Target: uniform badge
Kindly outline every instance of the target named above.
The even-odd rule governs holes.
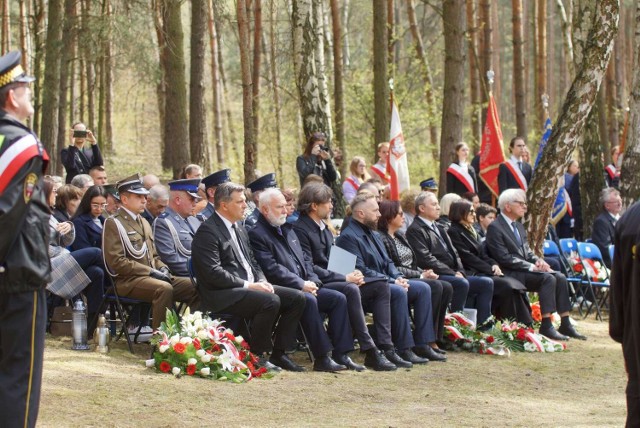
[[[25,179],[23,187],[23,196],[25,204],[31,200],[36,184],[38,180],[36,173],[29,173]]]

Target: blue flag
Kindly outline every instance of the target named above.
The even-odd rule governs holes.
[[[534,170],[538,165],[541,159],[543,151],[547,143],[552,131],[552,126],[551,119],[548,117],[545,122],[544,127],[544,132],[540,144],[538,153],[535,161]]]

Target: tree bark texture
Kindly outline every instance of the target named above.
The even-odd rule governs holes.
[[[247,6],[245,0],[237,0],[237,7],[238,35],[238,40],[240,51],[240,56],[242,80],[243,108],[244,146],[244,177],[245,185],[256,179],[255,170],[257,166],[258,159],[257,142],[256,143],[253,122],[253,106],[252,81],[250,59],[249,26],[247,18]]]
[[[572,154],[580,142],[585,125],[593,106],[613,48],[613,41],[618,27],[619,9],[619,0],[599,0],[595,8],[592,23],[585,48],[582,53],[583,60],[569,91],[564,104],[531,182],[527,194],[529,204],[528,223],[528,234],[530,243],[536,254],[542,254],[542,245],[546,233],[548,221],[562,178]]]
[[[388,57],[387,13],[386,0],[373,0],[373,47],[373,69],[374,79],[373,83],[374,99],[374,120],[375,136],[373,153],[375,153],[377,144],[389,141],[390,121],[390,113],[388,75]]]
[[[465,107],[464,87],[465,83],[465,31],[466,23],[465,0],[443,0],[443,20],[445,55],[444,82],[444,89],[442,119],[442,131],[440,149],[440,171],[439,188],[442,196],[446,191],[446,171],[455,154],[454,146],[462,140],[462,131]]]
[[[270,63],[271,85],[274,100],[275,127],[277,151],[277,175],[280,185],[284,187],[284,172],[283,149],[281,131],[281,107],[279,81],[277,70],[276,51],[276,25],[277,15],[276,0],[270,0],[270,27],[269,31],[270,41]],[[337,43],[340,42],[338,38]]]
[[[165,127],[164,127],[166,112],[166,74],[165,76],[167,52],[164,27],[163,23],[162,0],[152,0],[153,15],[158,47],[158,55],[159,71],[156,86],[156,95],[158,106],[158,113],[160,128],[160,140],[161,156],[162,160],[161,164],[163,169],[171,169],[171,155],[170,150],[167,150],[166,145]]]
[[[481,82],[486,82],[486,76],[488,71],[493,69],[492,59],[493,47],[491,11],[491,0],[479,0],[480,17],[479,24],[482,29],[482,39],[480,52],[481,52],[480,70]],[[483,104],[488,103],[488,89],[482,92],[482,98]],[[494,97],[499,98],[496,93],[494,89]],[[484,116],[487,112],[483,112],[483,123],[484,121]]]
[[[471,132],[473,139],[473,144],[479,148],[482,132],[482,97],[481,93],[482,89],[478,52],[478,33],[477,6],[477,0],[467,0],[466,5],[468,44],[469,74],[471,109]]]
[[[105,98],[104,107],[104,128],[102,131],[103,139],[101,142],[104,151],[109,154],[114,154],[114,149],[113,142],[114,138],[113,129],[113,116],[114,94],[113,86],[114,80],[115,55],[114,51],[113,32],[114,21],[112,0],[105,0],[103,17],[105,21],[106,35],[104,42],[104,59],[103,63],[104,69],[104,94]]]
[[[334,82],[334,93],[336,138],[337,142],[333,142],[341,149],[343,156],[343,161],[340,167],[340,172],[342,177],[348,177],[348,163],[344,159],[349,159],[346,146],[345,117],[344,88],[344,70],[342,50],[342,27],[340,10],[338,0],[330,0],[333,35],[333,60]]]
[[[523,19],[522,8],[523,10],[523,0],[512,0],[512,15],[513,37],[513,87],[515,102],[515,107],[517,135],[527,137],[527,112],[526,87],[524,57],[524,42]]]
[[[539,129],[542,129],[543,124],[546,119],[546,113],[541,99],[543,94],[548,94],[547,79],[547,0],[537,2],[538,13],[537,16],[537,41],[536,46],[537,50],[536,63],[536,97],[535,102]]]
[[[253,34],[253,51],[252,80],[252,94],[253,98],[252,111],[253,109],[252,117],[253,121],[254,137],[257,143],[259,141],[260,127],[260,77],[262,53],[261,44],[263,34],[262,25],[262,0],[253,0],[253,6],[254,29]]]
[[[225,148],[223,135],[222,112],[222,88],[219,69],[220,65],[218,59],[219,40],[215,23],[215,12],[213,0],[208,0],[208,23],[209,37],[211,56],[211,68],[213,120],[214,140],[214,144],[217,163],[217,167],[221,168],[224,163],[226,158],[225,153]]]
[[[40,136],[43,143],[50,157],[50,165],[49,167],[51,171],[58,171],[59,154],[56,149],[57,138],[58,134],[58,109],[60,98],[59,88],[60,84],[61,52],[62,44],[61,46],[63,22],[63,0],[50,0],[48,6],[48,22],[45,53],[45,67],[42,110],[42,124]]]
[[[10,0],[2,0],[2,22],[1,41],[2,55],[8,52],[11,48],[12,44],[10,26],[11,28],[10,15]]]
[[[191,157],[191,162],[202,166],[205,171],[210,170],[206,120],[204,76],[205,64],[205,36],[207,29],[207,6],[208,0],[191,0],[191,43],[189,97],[189,137]]]
[[[183,167],[189,163],[188,123],[187,110],[187,97],[184,50],[184,36],[181,18],[181,0],[163,0],[164,11],[163,22],[164,26],[166,61],[165,65],[166,89],[165,104],[167,108],[164,121],[165,139],[165,148],[171,155],[171,166],[174,178],[178,177]]]

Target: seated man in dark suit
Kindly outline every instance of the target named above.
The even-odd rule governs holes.
[[[251,320],[249,341],[251,349],[260,359],[259,364],[271,370],[303,371],[304,369],[289,359],[285,352],[295,347],[297,327],[305,305],[304,297],[300,291],[268,283],[253,255],[246,232],[238,223],[243,217],[246,204],[243,186],[228,182],[219,186],[215,195],[215,211],[199,228],[192,242],[192,260],[203,309],[235,315]],[[271,339],[274,325],[278,320],[273,343]],[[269,360],[267,355],[273,351]]]
[[[431,288],[423,281],[406,279],[396,267],[387,254],[384,244],[376,231],[378,220],[381,216],[378,204],[374,195],[368,192],[358,193],[351,202],[352,214],[348,226],[344,227],[336,242],[338,246],[357,256],[356,266],[368,280],[379,279],[386,280],[390,288],[391,321],[393,345],[378,343],[379,347],[384,350],[386,358],[399,367],[410,367],[414,364],[427,363],[431,357],[438,359],[428,344],[434,342],[436,338],[431,301]],[[409,305],[413,306],[415,328],[412,336]]]
[[[300,216],[293,226],[304,252],[312,259],[315,272],[326,287],[339,291],[346,296],[350,321],[362,352],[366,353],[365,366],[378,370],[392,370],[396,369],[377,348],[367,329],[362,303],[372,308],[378,341],[384,344],[392,345],[390,324],[389,289],[386,279],[366,282],[362,273],[358,269],[346,276],[341,274],[327,270],[330,252],[334,241],[334,236],[323,221],[329,218],[333,205],[332,201],[333,193],[330,187],[322,183],[309,183],[303,187],[298,196],[298,209]],[[345,361],[336,361],[349,367],[354,366],[353,362],[345,356]]]
[[[345,354],[353,350],[353,339],[348,315],[346,297],[341,293],[324,286],[315,273],[310,258],[304,254],[298,238],[290,224],[286,223],[287,210],[285,199],[279,189],[266,189],[259,196],[259,212],[255,226],[248,231],[254,253],[268,280],[303,292],[306,300],[305,307],[301,320],[302,326],[308,340],[311,351],[315,357],[314,366],[315,371],[333,372],[348,369],[344,365],[338,364],[328,355],[333,347],[333,357],[343,361]],[[321,312],[329,315],[328,333],[325,329]]]
[[[489,225],[487,233],[486,244],[489,255],[497,261],[505,275],[512,276],[520,281],[529,291],[538,292],[542,315],[540,333],[553,340],[566,340],[571,337],[583,340],[587,338],[579,333],[573,327],[569,318],[569,312],[571,307],[566,279],[564,275],[558,272],[554,272],[545,261],[534,254],[528,245],[525,227],[517,220],[524,216],[527,210],[526,195],[523,189],[508,189],[499,196],[498,205],[501,213],[494,222]],[[551,322],[551,314],[557,311],[561,317],[561,326],[557,332]]]
[[[510,141],[509,150],[512,156],[499,166],[498,184],[500,193],[508,189],[521,189],[526,191],[531,180],[532,176],[532,167],[523,158],[527,150],[524,138],[517,136]]]
[[[611,268],[611,261],[609,253],[609,245],[613,244],[615,232],[615,225],[620,215],[622,208],[622,200],[619,191],[614,188],[611,187],[603,189],[600,196],[600,202],[603,209],[601,213],[596,218],[593,224],[592,231],[592,240],[594,244],[598,246],[602,255],[602,259],[607,267]]]

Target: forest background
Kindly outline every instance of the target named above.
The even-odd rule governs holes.
[[[541,209],[551,204],[560,185],[558,179],[571,156],[582,160],[581,184],[586,227],[598,211],[597,194],[602,185],[603,162],[610,162],[609,148],[628,140],[627,149],[636,146],[634,90],[638,68],[635,35],[639,4],[631,0],[431,0],[2,0],[1,50],[23,49],[25,69],[39,79],[33,88],[36,113],[31,123],[52,156],[51,173],[63,173],[58,154],[68,143],[69,126],[80,119],[95,131],[106,158],[111,182],[137,171],[175,178],[186,163],[203,164],[206,173],[230,166],[235,180],[248,183],[260,173],[275,171],[282,188],[298,186],[295,162],[310,132],[321,130],[329,135],[329,145],[343,149],[342,176],[354,155],[362,155],[373,164],[376,144],[389,139],[389,78],[394,80],[393,98],[399,107],[413,184],[429,176],[439,176],[442,191],[445,167],[453,160],[453,146],[463,139],[476,151],[480,144],[489,90],[485,72],[495,70],[496,79],[492,89],[498,106],[505,146],[513,136],[524,135],[534,160],[547,115],[557,127],[550,142],[542,180],[532,183],[528,198],[540,202]],[[638,199],[632,174],[624,181],[623,194],[627,202]],[[598,64],[586,54],[590,46],[601,44]],[[588,88],[577,102],[570,89]],[[564,123],[577,123],[572,136],[560,120],[564,116]],[[571,99],[582,106],[583,116],[571,109]],[[548,110],[543,107],[542,94],[550,96]],[[593,76],[581,81],[585,71]],[[625,132],[627,119],[633,125]]]

